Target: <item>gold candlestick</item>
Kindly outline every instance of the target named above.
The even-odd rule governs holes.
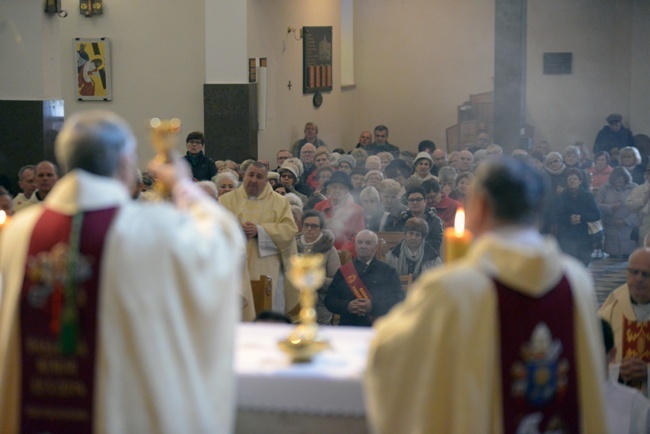
[[[315,255],[294,255],[291,259],[290,269],[287,274],[289,278],[300,291],[300,323],[285,340],[279,342],[280,349],[286,352],[291,356],[294,363],[309,362],[318,353],[329,346],[328,342],[319,335],[315,307],[317,294],[316,290],[322,286],[325,279],[324,258],[320,253]]]
[[[177,117],[170,120],[163,120],[156,118],[152,118],[149,123],[150,131],[150,139],[153,146],[157,153],[154,159],[161,164],[165,164],[169,163],[171,159],[170,155],[175,146],[176,133],[180,132],[181,126],[181,121]],[[171,192],[161,183],[156,181],[153,187],[154,190],[160,198],[167,199],[171,197]]]

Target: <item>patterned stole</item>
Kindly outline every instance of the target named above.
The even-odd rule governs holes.
[[[345,264],[340,268],[342,274],[346,282],[356,299],[371,299],[370,293],[365,286],[356,270],[353,261]]]
[[[22,369],[21,388],[20,432],[61,434],[68,433],[91,433],[93,428],[94,385],[100,272],[104,242],[109,227],[116,213],[117,207],[69,216],[46,209],[34,227],[30,241],[20,302],[21,365]]]
[[[622,354],[621,359],[632,358],[638,358],[646,363],[650,363],[650,321],[643,322],[630,320],[623,314]],[[638,389],[644,392],[644,387],[647,387],[643,381],[635,380],[624,383],[627,385]]]
[[[580,428],[580,409],[578,403],[578,387],[576,373],[574,316],[573,299],[568,281],[564,275],[557,286],[541,298],[531,298],[506,286],[494,279],[498,298],[500,329],[500,343],[504,433],[511,434],[522,432],[578,433]]]

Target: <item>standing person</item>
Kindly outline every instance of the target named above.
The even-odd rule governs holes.
[[[650,165],[644,170],[645,182],[635,188],[630,194],[626,200],[625,204],[631,212],[637,213],[638,231],[638,238],[639,246],[643,246],[643,242],[647,234],[650,234]]]
[[[333,313],[341,315],[340,325],[369,327],[378,318],[389,312],[391,308],[406,297],[395,269],[386,263],[374,258],[378,245],[378,237],[373,231],[363,230],[356,235],[355,246],[357,256],[355,260],[344,265],[337,271],[333,278],[327,295],[325,299],[325,306]]]
[[[628,262],[626,283],[613,291],[607,298],[598,311],[598,315],[611,324],[614,334],[615,346],[621,350],[616,354],[615,362],[610,365],[610,375],[626,384],[640,389],[646,397],[650,397],[650,390],[648,386],[648,372],[650,360],[650,352],[646,344],[650,338],[649,326],[650,316],[650,248],[638,248],[631,254]]]
[[[193,132],[189,133],[186,139],[186,146],[187,150],[186,154],[183,158],[190,164],[193,178],[196,182],[206,180],[211,180],[217,173],[215,162],[204,154],[205,138],[204,133],[197,131]]]
[[[4,433],[29,432],[127,433],[230,432],[234,427],[234,375],[232,371],[233,335],[238,316],[236,288],[240,282],[243,239],[234,218],[190,181],[189,169],[182,162],[154,167],[160,181],[173,192],[176,206],[144,204],[131,200],[129,192],[135,178],[136,140],[125,121],[109,111],[79,112],[66,121],[56,141],[56,156],[61,165],[69,170],[41,205],[24,209],[2,233],[0,251],[3,291],[0,307],[0,417]],[[59,272],[43,273],[54,266]]]
[[[603,250],[613,258],[627,259],[636,246],[636,241],[631,239],[632,230],[637,226],[637,216],[626,207],[625,202],[637,185],[633,183],[629,172],[620,166],[612,170],[608,181],[597,191],[596,202],[602,213],[605,236]]]
[[[265,165],[254,161],[249,166],[245,174],[243,183],[236,189],[219,197],[219,202],[235,216],[239,222],[246,238],[247,273],[244,273],[244,298],[253,297],[249,291],[250,279],[258,279],[261,274],[272,278],[272,310],[279,312],[292,309],[297,301],[297,295],[283,278],[290,256],[296,253],[295,236],[298,230],[291,211],[289,201],[275,193],[268,182],[268,171]]]
[[[388,128],[384,125],[377,125],[374,130],[374,142],[366,147],[364,148],[368,153],[370,155],[375,155],[381,152],[388,152],[392,154],[395,159],[399,158],[400,148],[388,142],[388,138],[389,132]]]
[[[21,192],[13,199],[15,210],[17,211],[31,204],[30,199],[36,190],[35,179],[35,166],[31,165],[28,165],[21,168],[18,173],[18,184],[21,190]]]
[[[548,422],[552,418],[568,432],[607,433],[603,401],[604,369],[598,321],[593,312],[593,284],[586,269],[572,258],[562,254],[554,240],[540,236],[536,226],[544,201],[545,185],[543,177],[526,163],[509,159],[487,160],[479,167],[468,207],[468,226],[476,240],[466,256],[450,265],[429,272],[414,285],[406,301],[376,323],[376,335],[371,345],[366,380],[367,409],[371,429],[376,433],[496,433],[543,432],[554,429]],[[516,426],[528,424],[528,432]],[[543,383],[532,383],[533,379],[542,379]]]
[[[53,163],[49,161],[42,161],[36,165],[35,174],[35,181],[37,190],[33,193],[29,199],[31,203],[42,203],[48,195],[59,179],[59,171],[57,166]]]
[[[556,236],[562,249],[562,251],[580,260],[586,267],[590,263],[593,250],[593,241],[588,228],[588,223],[601,220],[601,213],[595,201],[593,194],[583,189],[581,185],[583,181],[583,173],[580,169],[572,168],[566,170],[566,182],[567,188],[557,198],[557,205],[555,219],[557,227]]]
[[[318,127],[315,123],[311,122],[306,122],[304,130],[304,138],[298,140],[293,144],[292,149],[293,155],[297,157],[301,157],[301,150],[304,145],[308,143],[312,144],[316,148],[327,146],[325,142],[317,137],[319,132]]]
[[[612,149],[616,148],[620,149],[627,146],[634,147],[633,133],[622,124],[622,115],[614,113],[609,115],[606,119],[607,123],[598,133],[594,145],[593,150],[594,154],[603,150],[608,152],[611,154]]]

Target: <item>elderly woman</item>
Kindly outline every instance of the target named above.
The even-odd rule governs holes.
[[[364,186],[366,187],[371,186],[377,189],[379,188],[379,184],[384,180],[384,176],[381,171],[377,170],[369,170],[364,179]]]
[[[591,177],[592,183],[592,188],[598,189],[602,186],[607,183],[611,174],[613,169],[610,165],[610,154],[606,151],[600,151],[595,154],[593,166],[588,170]]]
[[[213,181],[217,188],[218,196],[219,197],[226,193],[236,189],[239,185],[239,180],[237,175],[233,172],[229,170],[224,170],[213,177]]]
[[[467,195],[471,184],[473,182],[474,176],[471,172],[465,172],[458,175],[455,180],[455,187],[453,191],[447,196],[457,201],[466,206]]]
[[[351,242],[356,234],[365,228],[364,214],[362,208],[354,202],[349,193],[352,187],[349,177],[345,173],[336,171],[325,185],[328,199],[316,204],[314,209],[323,213],[325,217],[328,227],[335,236],[335,247],[339,250],[346,250],[353,251],[353,244]]]
[[[566,179],[565,171],[567,169],[562,156],[559,152],[554,151],[547,154],[544,161],[544,169],[551,182],[551,191],[559,194],[563,192],[566,186],[565,177]]]
[[[404,224],[404,239],[389,252],[386,257],[386,262],[395,268],[399,275],[405,275],[412,274],[414,280],[418,278],[422,272],[434,267],[442,264],[438,252],[425,240],[429,230],[427,222],[421,218],[411,218]]]
[[[375,155],[370,155],[366,160],[364,165],[366,169],[371,170],[376,170],[380,171],[381,169],[381,162],[380,157],[379,157]]]
[[[380,152],[376,155],[380,158],[381,165],[380,170],[384,172],[385,169],[394,159],[393,155],[389,152]]]
[[[302,232],[296,236],[296,240],[298,253],[305,254],[322,254],[324,258],[326,277],[324,284],[318,291],[318,299],[316,305],[317,319],[319,324],[326,325],[331,324],[332,317],[332,313],[327,310],[324,304],[324,300],[327,294],[328,289],[334,275],[341,266],[339,256],[334,246],[334,236],[330,231],[325,229],[325,221],[323,215],[317,211],[311,210],[305,212],[302,217]]]
[[[637,186],[632,180],[628,171],[622,167],[616,167],[612,172],[607,183],[601,186],[595,199],[603,215],[603,224],[605,233],[604,250],[612,258],[627,258],[635,248],[637,243],[631,239],[631,232],[637,225],[636,214],[630,211],[625,205],[626,200]]]
[[[645,182],[634,189],[628,197],[625,203],[628,209],[632,212],[637,213],[638,228],[638,236],[639,246],[643,246],[643,242],[645,238],[650,232],[650,166],[647,166],[645,172]]]
[[[356,161],[353,156],[347,155],[343,155],[339,158],[338,162],[337,167],[338,170],[344,172],[349,175],[350,175],[352,171],[356,166]]]
[[[446,166],[439,169],[438,175],[442,193],[446,194],[448,196],[450,195],[454,188],[457,175],[456,169]]]
[[[645,166],[641,164],[642,160],[638,149],[628,146],[620,149],[619,156],[620,166],[625,167],[632,177],[632,181],[640,185],[645,181],[644,173],[645,171]]]
[[[393,219],[397,220],[403,211],[407,210],[407,206],[399,200],[399,193],[403,188],[399,183],[399,182],[393,179],[386,179],[381,182],[378,190],[380,195],[380,201],[385,211],[389,212]]]
[[[380,196],[377,190],[373,187],[365,187],[360,194],[361,205],[364,211],[365,228],[374,231],[374,232],[383,231],[390,214],[383,207],[380,202]]]
[[[414,162],[415,171],[411,178],[419,178],[422,182],[430,179],[437,179],[430,172],[431,168],[433,165],[433,160],[428,152],[421,152],[416,155]]]
[[[556,236],[563,251],[577,258],[587,267],[591,259],[591,254],[593,250],[593,241],[588,229],[588,223],[601,220],[601,214],[592,194],[582,188],[583,172],[577,168],[566,169],[566,183],[567,187],[557,198],[557,204],[555,215],[557,230]]]

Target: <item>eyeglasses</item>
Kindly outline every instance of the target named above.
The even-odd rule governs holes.
[[[202,141],[200,140],[190,140],[186,143],[191,144],[198,145],[202,145]]]
[[[412,203],[419,203],[425,200],[424,198],[420,197],[418,198],[411,198],[407,199],[407,202]]]
[[[320,225],[318,224],[304,223],[303,226],[303,228],[310,229],[319,229],[320,227]]]
[[[627,271],[628,274],[635,277],[639,275],[644,279],[646,279],[650,278],[650,272],[647,272],[636,269],[628,268]]]

